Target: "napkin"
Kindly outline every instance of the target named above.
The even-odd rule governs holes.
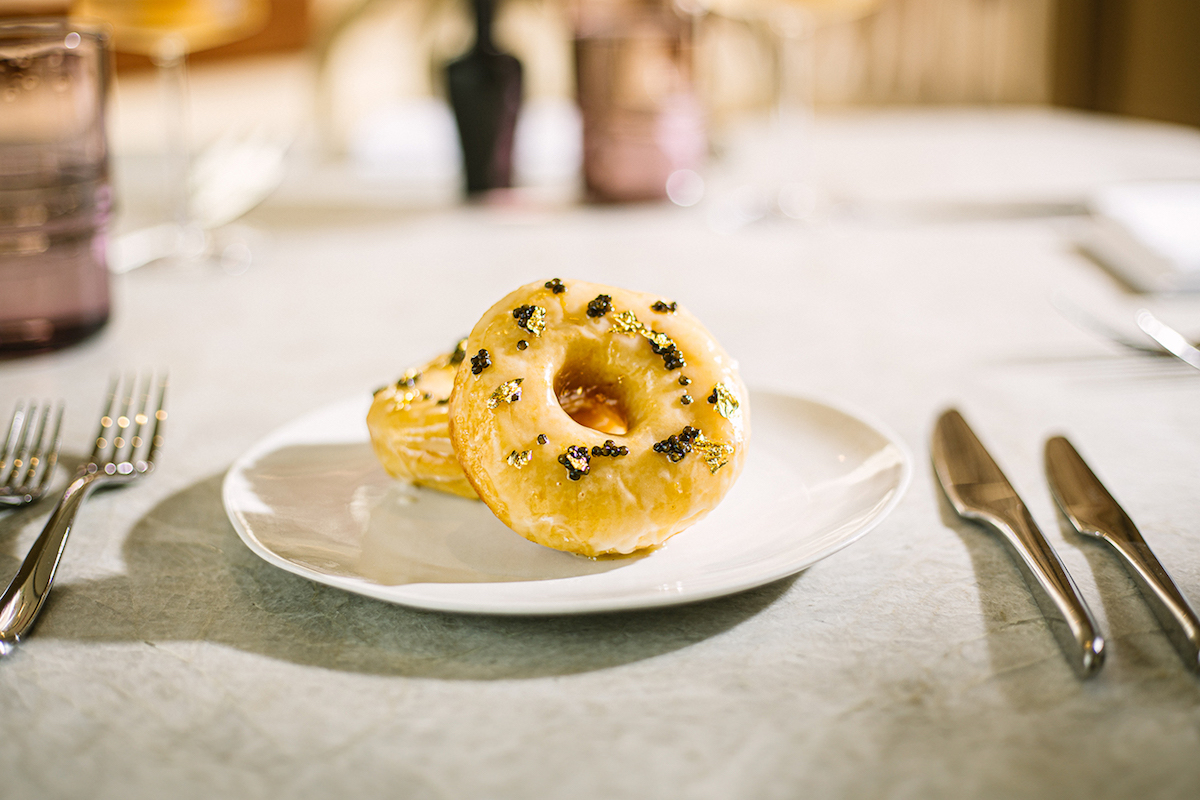
[[[1084,250],[1136,290],[1143,292],[1173,292],[1200,291],[1200,181],[1160,181],[1114,185],[1094,194],[1089,203],[1094,222],[1080,243]]]

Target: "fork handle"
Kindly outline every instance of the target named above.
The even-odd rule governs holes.
[[[85,473],[75,478],[60,499],[42,532],[34,543],[14,578],[0,599],[0,655],[5,655],[25,636],[33,625],[49,593],[69,534],[73,527],[78,510],[97,483],[98,473]]]

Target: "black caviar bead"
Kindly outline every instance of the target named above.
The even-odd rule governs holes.
[[[718,395],[715,387],[712,393],[707,399],[707,402],[711,404],[716,404],[718,400]]]
[[[472,374],[478,375],[492,364],[489,353],[486,349],[480,349],[476,355],[471,357],[471,370]]]
[[[539,434],[537,438],[538,445],[542,445],[546,444],[548,440],[545,434]]]
[[[559,278],[554,278],[544,284],[544,287],[551,290],[555,294],[566,292],[566,288]]]
[[[686,376],[681,376],[678,381],[681,386],[687,386],[691,384],[691,379]]]
[[[661,346],[652,340],[648,340],[653,351],[657,354],[662,356],[664,360],[664,364],[668,371],[680,368],[686,366],[686,362],[674,343],[665,346]]]
[[[595,318],[602,317],[611,310],[611,296],[605,294],[601,294],[589,302],[586,310],[587,316]]]
[[[684,405],[689,405],[693,402],[693,398],[688,394],[684,394],[681,399],[681,403]]]
[[[592,456],[597,457],[616,457],[628,455],[628,448],[624,446],[617,446],[613,440],[610,439],[605,441],[602,446],[593,446],[591,452]]]
[[[517,342],[517,349],[520,351],[524,351],[528,346],[527,341],[522,339]]]
[[[658,313],[674,313],[677,309],[677,302],[672,302],[668,303],[662,300],[659,300],[652,304],[650,309]]]
[[[701,431],[691,426],[685,426],[681,432],[653,445],[653,451],[665,454],[671,462],[676,463],[682,460],[693,448],[693,444],[700,435]]]

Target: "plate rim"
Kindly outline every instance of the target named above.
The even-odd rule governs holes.
[[[559,600],[552,609],[536,601],[509,601],[503,607],[487,608],[473,602],[426,596],[408,597],[399,596],[405,588],[441,585],[427,582],[392,586],[321,573],[280,556],[259,541],[234,507],[231,495],[239,490],[238,477],[263,454],[273,449],[275,441],[293,429],[302,428],[309,419],[328,413],[336,408],[366,401],[349,397],[320,406],[276,427],[237,457],[227,470],[222,482],[222,506],[240,540],[256,555],[273,566],[311,581],[382,601],[410,608],[446,613],[476,614],[487,616],[565,616],[641,610],[688,604],[741,593],[790,577],[856,542],[884,521],[904,497],[913,477],[913,456],[907,444],[891,428],[874,417],[844,403],[827,400],[819,395],[799,394],[768,385],[750,388],[750,395],[772,395],[789,400],[797,400],[826,408],[856,421],[878,434],[898,451],[900,473],[890,497],[850,534],[804,558],[742,579],[680,593],[667,592],[634,595],[623,598],[597,596],[566,601]],[[578,580],[576,576],[539,581],[545,583]]]

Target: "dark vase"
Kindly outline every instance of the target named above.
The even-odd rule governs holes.
[[[516,58],[498,50],[492,39],[492,22],[495,0],[473,0],[476,19],[476,40],[471,49],[446,67],[448,90],[457,123],[464,160],[467,193],[471,194],[512,186],[513,145],[516,121],[522,95],[522,66]]]

